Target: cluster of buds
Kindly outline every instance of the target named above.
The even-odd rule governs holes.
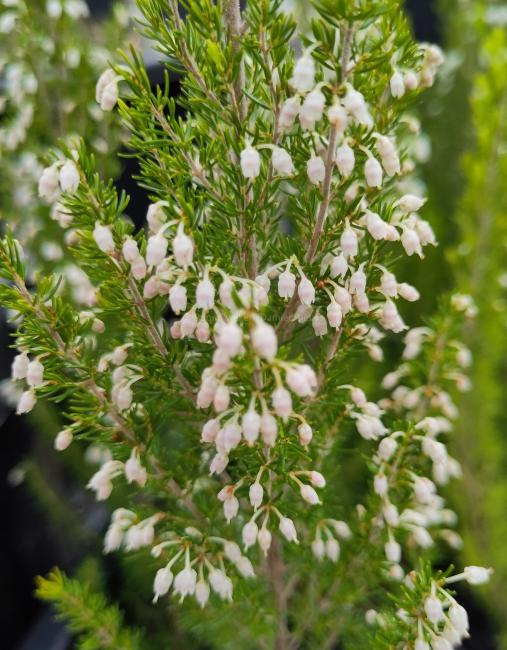
[[[384,412],[375,402],[368,401],[364,391],[360,388],[348,385],[340,387],[350,392],[351,403],[346,407],[350,417],[355,420],[355,425],[360,436],[367,440],[376,440],[385,435],[388,430],[384,425],[381,418]]]
[[[333,562],[338,562],[340,554],[340,546],[339,539],[344,540],[348,540],[353,536],[350,528],[346,522],[333,519],[325,519],[317,523],[315,537],[311,545],[313,555],[320,561],[327,558]]]
[[[400,98],[404,96],[406,92],[412,91],[420,87],[430,87],[433,85],[436,73],[438,69],[442,64],[444,60],[443,54],[441,50],[438,46],[425,44],[424,47],[424,59],[420,71],[408,70],[403,70],[398,67],[394,67],[392,75],[390,79],[390,91],[393,98]]]
[[[119,98],[119,90],[118,85],[122,78],[113,69],[108,69],[103,72],[98,81],[96,87],[96,102],[100,105],[101,109],[108,112],[113,110],[117,103]]]
[[[203,409],[213,406],[218,416],[207,421],[203,428],[202,435],[203,442],[215,445],[217,453],[211,464],[211,473],[222,473],[229,463],[229,453],[243,442],[250,447],[260,440],[265,447],[273,447],[276,442],[281,422],[285,425],[291,420],[298,422],[298,434],[301,445],[307,446],[312,438],[311,428],[303,417],[294,412],[292,394],[301,399],[312,397],[317,389],[317,378],[311,366],[276,360],[277,340],[274,330],[256,314],[249,320],[240,321],[241,310],[233,318],[219,326],[216,338],[217,347],[213,356],[213,364],[203,372],[201,385],[197,397],[197,405]],[[234,378],[243,355],[252,353],[260,375],[266,380],[263,388],[252,386],[252,396],[247,397],[247,408],[236,402],[236,396],[227,383]],[[269,402],[266,398],[267,384],[276,386],[270,392]],[[239,398],[244,401],[242,393]],[[269,382],[269,374],[273,380]],[[249,329],[244,330],[242,325]]]
[[[238,545],[234,542],[218,537],[210,537],[203,539],[201,533],[192,527],[185,530],[186,537],[182,538],[170,535],[168,541],[162,541],[152,548],[152,555],[158,559],[165,551],[171,549],[176,552],[163,568],[159,569],[156,574],[153,585],[154,595],[154,602],[167,594],[172,586],[174,594],[180,596],[180,602],[188,596],[193,596],[201,607],[206,607],[212,591],[222,600],[231,601],[233,596],[233,581],[227,574],[225,567],[225,561],[233,565],[240,576],[244,578],[252,578],[255,574],[250,560],[242,554]],[[174,571],[174,567],[182,560],[183,566],[178,573]],[[195,550],[195,558],[191,560],[191,551]]]
[[[132,385],[144,377],[140,374],[136,374],[136,370],[141,370],[135,366],[129,365],[119,365],[111,372],[111,379],[112,383],[111,392],[111,401],[119,411],[127,411],[132,405],[134,397]],[[103,369],[104,360],[104,356],[99,363],[100,369]],[[124,345],[119,348],[123,358]]]
[[[110,525],[106,533],[104,541],[104,552],[107,553],[118,550],[122,546],[128,551],[135,551],[152,545],[155,537],[155,525],[165,517],[162,513],[158,513],[143,520],[139,520],[135,513],[127,509],[121,508],[113,512]]]
[[[446,507],[444,500],[437,494],[437,486],[444,485],[452,478],[459,478],[461,474],[460,464],[449,455],[446,445],[440,438],[452,430],[452,419],[457,418],[457,409],[450,395],[442,386],[447,382],[462,390],[470,386],[464,371],[472,364],[469,350],[459,342],[452,339],[448,340],[451,322],[454,317],[452,311],[444,316],[448,321],[434,330],[428,327],[412,329],[405,336],[405,348],[401,365],[383,378],[382,386],[392,393],[389,398],[380,401],[380,406],[387,411],[415,422],[405,431],[396,431],[382,438],[373,459],[376,471],[373,483],[374,492],[381,498],[381,514],[376,521],[387,529],[386,554],[388,561],[396,563],[395,575],[401,579],[403,574],[398,564],[402,549],[393,537],[397,529],[402,530],[408,545],[423,548],[431,546],[435,536],[439,536],[455,548],[461,545],[460,537],[449,528],[456,524],[456,514]],[[427,381],[421,381],[418,358],[423,354],[434,364],[428,371]],[[400,483],[405,487],[404,505],[401,514],[394,504]],[[405,455],[415,453],[421,461],[419,468],[403,466]],[[459,311],[464,312],[470,306],[468,301],[462,299]],[[406,488],[412,498],[407,503]]]
[[[461,647],[462,641],[469,637],[469,624],[467,612],[455,599],[442,584],[432,581],[428,591],[423,597],[420,608],[420,613],[415,617],[417,628],[417,638],[414,646],[415,650],[450,650]],[[449,578],[444,582],[448,585],[460,580],[465,580],[473,585],[485,584],[489,579],[492,570],[474,566],[467,566],[463,573]],[[413,589],[413,578],[410,574],[407,578],[407,585]],[[402,613],[409,619],[408,611]]]
[[[54,20],[59,20],[64,14],[72,19],[76,20],[89,17],[89,9],[87,3],[83,0],[48,0],[46,4],[46,12],[49,17]]]
[[[27,389],[20,395],[17,406],[16,414],[22,414],[30,412],[34,407],[37,401],[36,390],[44,385],[44,367],[39,358],[30,360],[28,354],[24,351],[16,355],[12,363],[11,372],[11,377],[13,381],[26,381]]]
[[[140,459],[139,450],[134,448],[129,459],[124,463],[118,460],[107,460],[103,463],[98,471],[93,475],[88,483],[87,487],[95,492],[97,501],[107,500],[111,494],[113,489],[113,480],[119,476],[124,475],[128,483],[135,483],[140,487],[145,487],[148,477],[147,472]]]
[[[79,186],[80,182],[80,174],[75,162],[72,160],[68,159],[64,161],[59,160],[43,170],[39,180],[38,190],[40,198],[44,199],[48,203],[55,203],[59,198],[62,192],[71,193],[75,193]]]

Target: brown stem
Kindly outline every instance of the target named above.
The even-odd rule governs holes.
[[[289,632],[287,624],[287,598],[286,591],[284,587],[284,577],[285,569],[280,544],[278,540],[273,540],[266,562],[269,581],[275,602],[277,617],[277,626],[274,646],[274,650],[287,650],[289,642]]]
[[[331,186],[338,132],[337,126],[331,128],[330,136],[325,165],[325,176],[323,184],[323,199],[320,205],[315,226],[305,260],[307,264],[311,264],[314,260],[320,238],[329,209],[331,196]]]
[[[240,2],[239,0],[226,0],[225,5],[225,18],[231,34],[233,52],[237,54],[240,50],[241,45],[240,41],[242,34],[242,24]],[[234,84],[235,105],[237,106],[241,123],[245,122],[247,115],[247,107],[243,91],[245,83],[245,73],[243,56],[240,58],[238,74]]]

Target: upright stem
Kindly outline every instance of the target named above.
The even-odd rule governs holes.
[[[226,0],[225,5],[225,16],[230,32],[232,40],[232,47],[235,54],[239,52],[240,48],[241,24],[242,26],[240,0]],[[243,91],[245,83],[245,74],[243,57],[240,58],[239,65],[239,70],[234,86],[236,103],[238,107],[239,117],[242,123],[246,119],[247,109]]]
[[[277,617],[275,641],[274,646],[274,650],[287,650],[289,642],[289,632],[287,624],[287,595],[284,586],[284,565],[279,540],[273,540],[267,559],[267,565],[268,577],[275,602]]]
[[[335,125],[331,130],[325,164],[325,176],[323,184],[323,199],[320,205],[315,226],[305,260],[309,265],[313,262],[324,226],[325,221],[328,213],[331,197],[331,186],[335,157],[338,134],[338,129]]]
[[[233,107],[237,112],[239,124],[238,135],[241,136],[241,128],[246,122],[248,114],[248,108],[244,92],[245,82],[245,70],[244,59],[241,53],[242,22],[240,0],[224,0],[224,16],[227,30],[235,56],[239,56],[238,69],[233,88],[232,97]],[[239,234],[240,256],[242,260],[245,273],[252,279],[256,277],[258,264],[256,236],[254,231],[249,232],[246,216],[246,210],[252,199],[252,188],[247,188],[241,195],[241,204],[238,211],[239,221]]]

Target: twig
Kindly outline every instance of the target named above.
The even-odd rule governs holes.
[[[273,540],[267,559],[267,569],[268,577],[274,597],[277,614],[277,626],[274,646],[274,650],[287,650],[289,638],[289,632],[287,624],[287,598],[284,586],[284,565],[278,540]]]
[[[225,15],[228,26],[230,30],[232,43],[233,52],[237,55],[240,50],[240,39],[242,35],[242,24],[240,4],[240,0],[226,0],[225,5]],[[247,107],[244,95],[245,77],[244,61],[242,55],[239,64],[239,71],[234,86],[235,102],[238,108],[239,116],[241,123],[245,122],[247,115]]]
[[[325,176],[323,184],[323,199],[320,205],[315,226],[305,260],[309,264],[313,263],[320,238],[328,212],[330,204],[331,192],[331,184],[334,165],[338,133],[338,129],[335,125],[331,129],[325,165]]]

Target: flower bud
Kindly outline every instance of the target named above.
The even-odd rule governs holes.
[[[129,237],[124,242],[122,248],[122,253],[124,258],[128,263],[132,264],[140,255],[137,243],[134,239]]]
[[[214,408],[218,413],[225,411],[229,407],[230,401],[230,394],[229,390],[227,386],[223,384],[218,386],[213,399]]]
[[[405,93],[405,86],[403,76],[399,71],[395,70],[390,80],[390,88],[391,94],[393,98],[401,98]]]
[[[325,166],[323,159],[313,153],[307,164],[307,174],[310,182],[316,185],[324,181],[326,171]]]
[[[382,186],[383,175],[382,168],[380,164],[377,159],[372,156],[369,156],[366,162],[364,167],[364,171],[366,182],[369,187],[376,188],[381,188]]]
[[[368,231],[373,238],[378,241],[379,240],[385,239],[388,233],[388,224],[381,219],[379,215],[370,211],[367,211],[366,216],[366,226]]]
[[[489,582],[490,577],[493,572],[491,568],[485,568],[477,566],[468,566],[464,568],[464,575],[465,579],[469,584],[474,585],[480,585]]]
[[[396,440],[391,437],[387,437],[382,439],[379,445],[378,452],[379,458],[384,461],[388,461],[393,455],[395,453],[398,446]]]
[[[425,199],[412,194],[406,194],[400,198],[397,204],[401,211],[407,214],[418,211],[425,204]]]
[[[229,460],[228,456],[223,454],[217,453],[213,459],[210,465],[210,475],[217,474],[221,474],[226,468],[228,464]]]
[[[353,149],[346,143],[345,143],[339,147],[336,152],[335,159],[336,164],[340,173],[343,177],[348,178],[352,173],[354,169],[355,163],[355,155]]]
[[[39,197],[46,200],[48,203],[52,203],[59,197],[59,174],[56,165],[52,165],[44,170],[40,178],[38,188]]]
[[[196,582],[195,595],[196,600],[202,609],[208,603],[210,595],[210,588],[208,584],[203,578]]]
[[[215,289],[213,284],[209,279],[205,278],[198,283],[196,291],[196,304],[198,308],[207,310],[212,309],[214,305],[215,295]]]
[[[96,102],[100,104],[105,87],[115,80],[117,74],[111,69],[106,69],[101,75],[98,80],[96,86]]]
[[[317,493],[313,487],[307,484],[301,484],[300,489],[300,493],[302,498],[307,502],[312,505],[316,505],[316,504],[320,503],[319,497],[318,497]]]
[[[285,130],[290,129],[294,124],[299,112],[300,102],[299,97],[293,97],[285,100],[280,110],[279,121],[279,125],[280,129]]]
[[[339,134],[343,134],[346,128],[347,124],[347,114],[344,108],[340,104],[334,103],[328,110],[327,114],[329,123],[336,129]]]
[[[366,126],[371,127],[373,123],[363,96],[360,92],[351,87],[350,86],[344,99],[343,103],[348,113],[352,115],[357,122]]]
[[[187,566],[176,575],[174,582],[174,589],[175,593],[180,594],[182,600],[188,595],[192,595],[195,591],[197,579],[197,572],[189,566]]]
[[[291,176],[294,172],[294,167],[292,159],[289,153],[280,147],[274,147],[271,160],[273,168],[275,172],[282,176]]]
[[[149,278],[146,282],[143,288],[143,296],[145,300],[150,300],[156,297],[159,293],[159,278],[155,275]]]
[[[147,271],[146,263],[143,257],[140,255],[131,263],[131,272],[133,276],[136,280],[141,280],[146,277]]]
[[[404,299],[410,302],[414,302],[420,299],[420,294],[416,288],[406,283],[400,283],[397,288],[399,296]]]
[[[348,265],[346,260],[343,254],[334,257],[333,258],[330,265],[330,275],[332,279],[339,277],[343,277],[347,273],[348,269]]]
[[[416,231],[410,228],[404,227],[401,237],[401,242],[404,248],[407,255],[411,256],[415,254],[422,258],[423,256],[421,242]]]
[[[27,365],[26,380],[30,387],[35,388],[40,387],[43,383],[43,378],[44,368],[42,364],[37,360],[33,360]]]
[[[307,93],[313,88],[315,81],[315,63],[311,55],[312,54],[305,54],[295,64],[293,75],[290,81],[291,86],[299,93]]]
[[[251,333],[251,341],[254,351],[260,356],[269,361],[270,361],[277,355],[278,343],[276,333],[273,327],[264,322],[258,322],[254,327]]]
[[[186,269],[192,264],[193,258],[193,241],[184,233],[182,224],[179,225],[177,234],[174,239],[172,245],[176,263],[183,268]]]
[[[168,241],[162,233],[159,233],[148,238],[146,252],[146,262],[149,267],[158,266],[167,255]]]
[[[35,405],[37,400],[35,394],[34,390],[29,390],[24,392],[23,392],[18,402],[16,412],[18,415],[27,413],[31,411]]]
[[[278,293],[280,297],[285,299],[292,298],[295,290],[296,282],[296,278],[294,274],[287,269],[280,274],[278,280]]]
[[[223,445],[226,453],[230,452],[231,450],[236,448],[240,444],[242,435],[242,431],[240,427],[237,422],[229,422],[224,426],[223,431]]]
[[[312,326],[314,330],[315,335],[320,337],[325,335],[327,332],[327,322],[325,317],[319,312],[317,312],[312,319]]]
[[[217,346],[225,352],[228,356],[233,357],[240,353],[242,347],[243,337],[243,330],[235,322],[231,321],[220,325],[217,335]]]
[[[113,110],[117,103],[119,98],[119,93],[118,82],[116,79],[107,84],[102,93],[100,101],[100,106],[103,111],[109,112]]]
[[[240,164],[242,172],[245,178],[249,179],[253,179],[259,176],[260,172],[261,160],[260,155],[256,149],[251,146],[247,146],[240,154]]]
[[[302,124],[313,124],[322,119],[324,109],[326,100],[324,95],[317,87],[307,95],[299,111],[300,120]]]
[[[136,483],[143,488],[147,481],[147,472],[139,460],[139,455],[137,451],[133,450],[130,457],[125,464],[124,471],[128,483]]]
[[[401,559],[401,547],[394,539],[390,539],[385,545],[384,550],[385,548],[385,554],[388,561],[395,563],[399,563]]]
[[[195,333],[196,338],[199,342],[204,343],[208,342],[210,338],[210,328],[208,323],[203,317],[199,321],[196,328]]]
[[[251,485],[249,491],[249,499],[252,506],[256,510],[261,506],[263,499],[263,495],[264,491],[262,485],[257,481]]]
[[[155,577],[154,582],[153,588],[155,596],[154,597],[153,602],[156,603],[160,597],[166,595],[170,588],[173,581],[173,574],[167,566],[163,568],[158,570]]]
[[[261,418],[261,424],[260,429],[263,441],[266,445],[270,447],[274,445],[278,434],[278,428],[276,420],[270,413],[264,413]]]
[[[325,548],[325,552],[327,556],[331,561],[335,563],[338,561],[340,553],[340,546],[338,541],[333,538],[329,538],[326,542]]]
[[[292,399],[290,393],[286,389],[282,387],[277,387],[274,391],[272,395],[272,402],[273,408],[276,414],[286,422],[292,412]]]
[[[242,532],[242,537],[243,543],[246,549],[254,545],[257,539],[258,533],[258,527],[254,521],[250,521],[243,527]]]
[[[346,222],[346,226],[342,234],[340,239],[340,243],[344,256],[349,259],[356,256],[358,251],[358,240],[356,232],[350,227],[348,220]]]
[[[311,367],[305,364],[301,365],[293,366],[287,370],[286,377],[287,384],[294,393],[301,397],[306,397],[312,394],[317,385],[317,379],[315,373]]]
[[[463,607],[456,602],[453,602],[448,610],[448,614],[450,621],[453,626],[457,631],[461,637],[466,637],[468,633],[469,627],[468,615],[464,607]]]
[[[149,205],[147,212],[146,219],[151,233],[156,234],[162,227],[166,221],[166,215],[162,207],[169,207],[169,204],[165,201],[160,201]]]
[[[442,602],[440,600],[436,595],[432,594],[425,599],[424,606],[424,610],[428,619],[431,623],[435,625],[439,623],[444,617]]]
[[[220,429],[220,425],[219,421],[215,419],[211,419],[206,422],[203,427],[201,435],[201,441],[207,443],[214,443],[217,434]]]
[[[308,423],[304,422],[299,425],[298,428],[299,440],[301,445],[306,446],[311,442],[313,435],[312,429]]]
[[[311,483],[316,487],[319,488],[324,488],[326,484],[325,478],[324,477],[320,472],[316,471],[311,471],[310,476]]]
[[[13,380],[20,380],[25,378],[27,373],[30,361],[26,352],[22,352],[14,357],[11,367],[11,376]]]
[[[283,536],[290,542],[298,543],[297,532],[293,520],[287,517],[281,517],[279,525],[279,529]]]
[[[350,279],[349,290],[350,294],[361,294],[365,293],[366,289],[366,276],[363,270],[363,263],[352,275]]]
[[[58,433],[55,439],[54,444],[54,448],[58,451],[63,451],[67,449],[70,445],[72,443],[73,437],[72,431],[69,429],[64,429]]]
[[[335,329],[339,328],[342,322],[343,318],[343,314],[342,310],[340,306],[336,301],[332,300],[328,305],[326,310],[327,316],[328,321],[330,326]]]
[[[253,409],[249,409],[245,414],[242,419],[242,428],[244,437],[248,445],[251,446],[256,442],[259,436],[261,423],[261,418],[257,412]]]
[[[313,554],[319,561],[323,559],[326,553],[326,547],[324,541],[320,537],[315,539],[314,539],[311,546]]]
[[[303,276],[298,286],[298,295],[301,301],[305,305],[310,305],[314,302],[315,298],[315,289],[313,285],[309,279],[305,276]]]
[[[114,240],[110,226],[105,226],[101,224],[97,221],[94,228],[93,235],[95,241],[98,247],[102,252],[106,253],[110,253],[114,252],[115,248]]]
[[[272,540],[272,536],[270,532],[266,527],[262,527],[259,531],[257,536],[257,540],[261,549],[266,557],[270,548]]]
[[[195,312],[193,309],[188,312],[184,314],[180,321],[181,333],[183,337],[188,337],[193,335],[197,326],[197,317]]]
[[[187,292],[185,287],[181,284],[177,284],[172,286],[169,292],[169,303],[171,308],[175,314],[179,314],[185,311],[187,306]]]
[[[419,79],[416,73],[412,71],[407,71],[404,76],[404,83],[406,90],[412,91],[416,89],[419,85]]]
[[[62,191],[72,193],[76,191],[79,185],[80,181],[80,175],[75,163],[71,160],[67,160],[60,170],[59,175],[59,180]]]

